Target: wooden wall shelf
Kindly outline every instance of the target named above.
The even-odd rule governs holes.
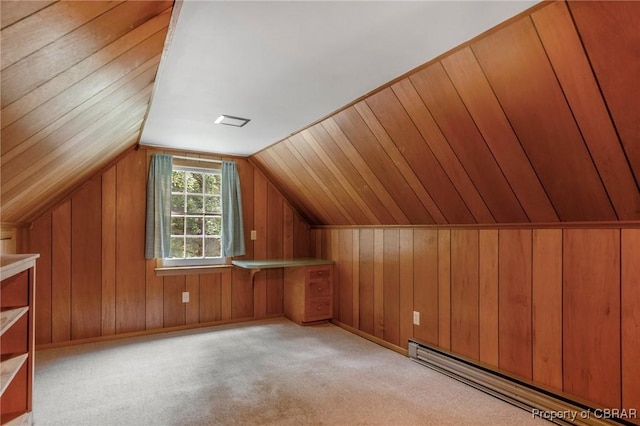
[[[11,424],[30,425],[32,421],[31,413],[32,409],[32,395],[34,368],[34,314],[33,310],[35,290],[35,261],[40,255],[9,255],[0,257],[0,381],[0,424]]]

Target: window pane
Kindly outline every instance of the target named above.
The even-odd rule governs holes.
[[[221,198],[218,196],[206,196],[205,199],[205,212],[209,214],[221,214]]]
[[[179,194],[172,194],[171,199],[171,210],[172,214],[184,214],[184,196]]]
[[[221,257],[221,247],[220,238],[213,238],[207,237],[209,238],[205,238],[205,257]]]
[[[221,175],[217,174],[205,174],[205,193],[211,195],[220,194],[220,189]]]
[[[186,253],[185,258],[203,257],[203,242],[202,238],[186,237],[186,247],[185,245]]]
[[[187,190],[188,193],[198,193],[203,194],[203,174],[194,172],[186,172]]]
[[[219,236],[221,233],[221,218],[219,217],[206,217],[205,220],[205,235],[214,235]]]
[[[174,235],[184,235],[184,217],[172,217],[171,220],[171,234]]]
[[[184,256],[184,238],[182,237],[172,237],[171,240],[171,251],[170,256],[173,258],[183,258]]]
[[[204,202],[203,200],[203,196],[199,195],[187,195],[187,214],[203,213],[203,206]]]
[[[186,235],[202,235],[203,231],[203,227],[202,225],[203,221],[203,217],[186,217]]]
[[[183,171],[178,171],[174,170],[172,173],[172,191],[175,192],[184,192],[184,184],[185,172]]]

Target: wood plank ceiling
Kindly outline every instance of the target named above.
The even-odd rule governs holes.
[[[548,2],[401,78],[331,116],[252,156],[252,160],[272,178],[312,225],[372,225],[534,223],[640,220],[640,86],[637,79],[640,74],[640,2],[578,2]]]
[[[1,81],[1,214],[3,223],[28,222],[36,218],[67,193],[136,143],[146,112],[164,44],[172,9],[172,1],[3,1],[1,5],[2,74]]]

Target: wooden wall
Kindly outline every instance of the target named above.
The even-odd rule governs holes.
[[[598,407],[623,407],[628,409],[640,407],[638,354],[640,350],[640,261],[640,229],[621,228],[601,229],[562,228],[552,229],[516,229],[336,228],[312,229],[312,244],[316,254],[336,261],[334,318],[341,323],[405,349],[409,338],[414,338],[471,360]],[[420,312],[421,321],[419,327],[412,324],[412,311]]]
[[[640,90],[636,80],[640,72],[637,50],[640,39],[640,2],[599,1],[544,2],[525,13],[407,74],[304,130],[252,156],[313,225],[389,225],[527,223],[640,220],[640,115]]]
[[[1,212],[3,222],[30,223],[137,142],[149,102],[173,9],[173,1],[3,1],[1,5],[1,136]]]
[[[141,148],[130,152],[105,172],[92,178],[70,197],[34,223],[29,235],[29,246],[26,251],[41,253],[37,262],[38,282],[36,320],[36,344],[40,346],[93,338],[174,327],[234,321],[282,314],[282,273],[257,273],[253,290],[247,272],[233,268],[221,268],[205,274],[158,276],[155,271],[155,260],[144,260],[145,199],[147,172],[153,150]],[[236,159],[241,180],[247,253],[245,258],[286,257],[303,257],[309,255],[309,230],[307,225],[259,171],[243,159]],[[181,303],[182,291],[190,291],[190,303]],[[257,240],[250,241],[251,229],[257,230]]]

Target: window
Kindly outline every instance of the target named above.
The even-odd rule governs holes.
[[[221,170],[179,166],[174,164],[172,173],[170,258],[165,259],[164,265],[216,263],[223,263],[221,251],[222,225],[221,192]]]

